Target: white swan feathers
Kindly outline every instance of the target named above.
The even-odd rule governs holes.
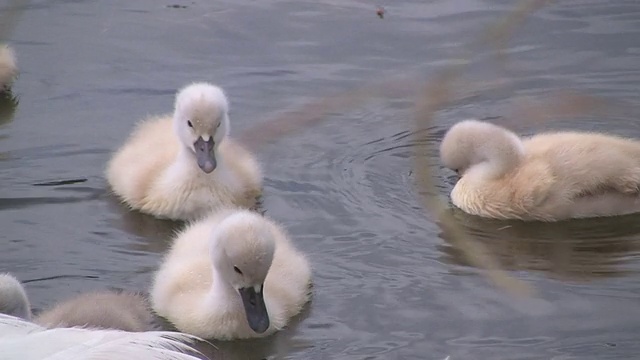
[[[227,209],[212,214],[208,217],[189,226],[177,236],[155,277],[151,293],[151,302],[154,310],[175,325],[178,330],[204,338],[225,340],[266,336],[284,327],[292,317],[300,312],[310,296],[311,270],[307,259],[294,248],[285,231],[274,222],[254,212],[240,209]]]
[[[261,167],[251,153],[228,136],[229,129],[228,100],[221,88],[208,83],[193,83],[181,89],[176,96],[173,115],[152,117],[140,123],[124,145],[114,154],[107,167],[106,176],[113,192],[129,207],[157,217],[178,220],[193,220],[204,216],[212,210],[226,206],[252,207],[261,193],[262,183]]]
[[[464,120],[452,126],[443,138],[440,148],[440,157],[446,167],[458,172],[460,178],[451,192],[452,203],[467,213],[490,218],[553,221],[574,218],[621,215],[640,211],[640,142],[617,136],[588,132],[565,131],[541,133],[527,138],[521,138],[507,129],[490,123],[477,120]]]
[[[129,332],[118,330],[102,330],[82,328],[62,328],[48,329],[14,316],[4,314],[0,314],[0,360],[44,360],[67,359],[87,360],[110,359],[171,360],[196,360],[205,358],[194,355],[199,353],[190,345],[199,339],[191,335],[174,332],[159,331],[145,332]]]

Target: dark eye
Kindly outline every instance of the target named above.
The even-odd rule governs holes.
[[[219,128],[221,126],[221,122],[219,122],[216,128]]]
[[[239,274],[241,275],[243,274],[241,270],[236,266],[234,266],[234,271]]]
[[[188,123],[188,126],[192,128],[193,126],[192,122],[190,121],[186,122]]]

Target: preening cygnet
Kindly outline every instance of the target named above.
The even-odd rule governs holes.
[[[10,88],[18,74],[18,69],[17,62],[14,50],[9,46],[5,44],[0,44],[0,92],[1,92]]]
[[[193,220],[204,216],[212,210],[226,206],[253,207],[262,190],[262,176],[259,164],[249,151],[228,136],[229,130],[228,100],[222,89],[208,83],[193,83],[180,90],[176,96],[173,115],[154,116],[140,123],[122,147],[114,154],[107,167],[106,177],[114,193],[131,208],[157,217],[178,220]]]
[[[440,146],[440,157],[446,167],[459,173],[460,178],[450,194],[453,204],[468,213],[490,218],[553,221],[564,219],[619,215],[640,212],[640,142],[623,137],[592,132],[563,131],[542,133],[522,138],[511,131],[497,125],[477,120],[465,120],[454,125],[445,135]]]
[[[152,306],[156,313],[172,322],[178,330],[208,339],[233,339],[265,336],[283,328],[293,316],[299,313],[310,298],[311,269],[304,255],[295,249],[284,229],[272,221],[254,212],[228,209],[216,212],[204,219],[193,223],[175,237],[173,244],[155,277],[151,295]]]

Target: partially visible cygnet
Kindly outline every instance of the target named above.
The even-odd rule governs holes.
[[[77,326],[91,328],[114,329],[137,332],[156,330],[153,314],[145,298],[139,294],[127,292],[103,291],[96,291],[83,294],[59,303],[35,317],[34,322],[48,328],[73,327]],[[1,274],[0,279],[0,313],[15,316],[29,321],[32,317],[29,301],[23,286],[12,274]]]
[[[130,208],[156,217],[177,220],[194,220],[204,217],[214,210],[232,206],[247,208],[253,207],[262,191],[262,171],[257,159],[242,145],[230,137],[229,101],[221,88],[210,83],[200,82],[190,84],[179,90],[176,95],[173,114],[168,114],[150,117],[140,123],[121,147],[114,153],[107,166],[106,177],[113,193]]]
[[[0,44],[0,92],[4,90],[8,90],[10,88],[18,74],[18,69],[16,57],[14,50],[9,46],[5,44]]]
[[[101,291],[85,293],[58,304],[36,317],[35,322],[48,328],[84,326],[107,329],[118,329],[133,332],[149,331],[155,329],[153,324],[154,318],[145,298],[136,293]]]
[[[0,313],[15,316],[27,320],[31,320],[32,315],[29,301],[25,291],[20,282],[12,275],[8,273],[0,274]]]

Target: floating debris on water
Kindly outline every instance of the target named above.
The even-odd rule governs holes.
[[[74,179],[62,180],[46,182],[31,184],[34,186],[50,186],[67,185],[87,182],[89,180],[86,178],[80,178],[78,179]]]

